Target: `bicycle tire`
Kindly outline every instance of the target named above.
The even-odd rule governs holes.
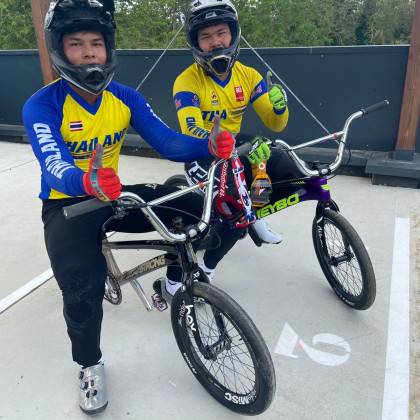
[[[178,174],[170,177],[164,182],[164,185],[173,186],[182,189],[189,186],[189,185],[185,177],[186,176],[182,174]]]
[[[323,209],[323,217],[316,216],[313,221],[312,228],[312,236],[315,252],[323,272],[330,285],[336,294],[344,303],[353,308],[359,310],[365,310],[372,306],[376,296],[376,280],[372,264],[367,251],[360,237],[350,223],[338,212],[328,209]],[[360,274],[359,284],[354,282],[350,283],[343,276],[348,274]],[[332,232],[333,240],[326,237]],[[338,231],[340,235],[334,234],[333,229]],[[346,262],[344,269],[339,266]],[[358,267],[354,264],[357,262]]]
[[[240,344],[240,353],[236,353],[237,348],[230,347],[217,355],[215,360],[206,360],[199,350],[187,320],[188,310],[185,303],[185,293],[179,292],[175,295],[171,307],[171,318],[173,331],[180,351],[190,369],[196,378],[209,393],[221,404],[235,412],[248,415],[257,415],[265,411],[270,405],[275,394],[276,383],[273,363],[268,349],[261,335],[253,322],[244,310],[229,295],[217,288],[204,283],[195,282],[193,288],[193,297],[195,304],[198,331],[203,342],[208,345],[220,342],[220,332],[214,329],[214,324],[206,327],[203,321],[214,322],[208,318],[209,312],[211,317],[215,310],[220,312],[224,321],[227,325],[228,334],[233,343],[234,339]],[[249,353],[246,359],[245,367],[236,370],[232,363],[239,361],[246,349]],[[237,374],[236,382],[230,382],[225,378],[219,377],[227,372],[230,376]],[[247,388],[243,383],[253,371],[255,378],[250,380],[250,384]],[[220,364],[226,362],[230,364],[230,368],[221,369]],[[205,330],[209,331],[211,337],[204,337]],[[230,337],[234,328],[236,332],[235,337]],[[219,333],[219,341],[214,341]]]

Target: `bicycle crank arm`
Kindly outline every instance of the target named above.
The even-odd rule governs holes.
[[[129,282],[145,306],[146,310],[149,312],[153,310],[153,308],[148,299],[141,285],[137,279],[134,279]]]

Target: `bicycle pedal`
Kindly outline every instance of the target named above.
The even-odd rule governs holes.
[[[168,308],[168,305],[165,299],[162,298],[159,294],[155,293],[151,296],[151,297],[153,305],[158,311],[162,312]]]

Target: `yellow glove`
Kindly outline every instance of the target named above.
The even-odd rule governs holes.
[[[266,161],[270,158],[271,154],[271,150],[262,137],[256,136],[252,141],[252,148],[248,154],[248,158],[249,162],[253,165],[258,165],[262,162]]]
[[[278,114],[282,114],[286,110],[287,106],[287,96],[281,85],[272,83],[272,75],[269,70],[267,73],[267,88],[270,102],[275,110]]]

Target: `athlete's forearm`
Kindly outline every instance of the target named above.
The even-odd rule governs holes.
[[[208,145],[207,136],[203,141],[178,133],[169,127],[155,114],[150,106],[143,97],[135,92],[133,92],[131,124],[145,141],[149,144],[162,156],[170,160],[184,162],[192,161],[201,158],[210,156]]]
[[[178,110],[177,114],[182,133],[198,138],[203,139],[208,137],[210,133],[205,127],[204,124],[200,109],[196,107],[186,107]]]
[[[59,191],[70,196],[74,196],[85,195],[82,179],[84,172],[75,166],[72,157],[63,141],[59,132],[51,128],[49,124],[41,122],[36,122],[24,115],[24,124],[34,153],[40,164],[44,180],[47,184],[49,188]]]
[[[168,128],[168,131],[161,134],[158,140],[150,144],[164,157],[170,160],[180,162],[190,162],[202,158],[211,156],[208,147],[208,143],[207,139],[200,139],[178,133]]]

